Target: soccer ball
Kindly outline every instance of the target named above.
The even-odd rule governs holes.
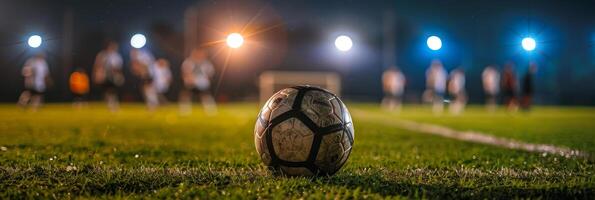
[[[337,172],[346,162],[350,154],[354,139],[354,131],[351,117],[345,105],[337,96],[321,88],[309,86],[296,86],[280,90],[269,99],[261,110],[256,121],[254,137],[256,149],[261,160],[266,165],[276,174],[282,174],[292,176],[331,175]]]

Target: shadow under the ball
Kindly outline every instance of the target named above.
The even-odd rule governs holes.
[[[402,196],[420,198],[420,197],[434,199],[459,199],[463,198],[484,199],[504,199],[519,198],[542,197],[549,199],[588,199],[595,195],[595,191],[591,188],[570,187],[533,189],[510,186],[492,187],[494,186],[480,187],[467,187],[455,185],[431,184],[423,184],[411,183],[404,180],[389,180],[383,177],[380,173],[363,174],[352,174],[344,172],[331,176],[314,178],[313,182],[326,185],[331,185],[340,186],[355,190],[368,191],[384,196]]]

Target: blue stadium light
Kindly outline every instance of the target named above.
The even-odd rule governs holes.
[[[134,35],[133,35],[130,41],[131,46],[138,49],[144,47],[146,43],[146,37],[142,34],[136,34]]]
[[[522,39],[521,44],[524,50],[527,51],[533,51],[536,47],[536,43],[535,39],[534,39],[530,37],[526,37]]]
[[[33,35],[29,37],[27,42],[29,46],[33,48],[37,48],[41,46],[42,42],[42,37],[38,35]]]
[[[434,51],[440,50],[442,46],[442,42],[440,38],[437,36],[431,36],[427,38],[427,44],[428,48],[429,48]]]

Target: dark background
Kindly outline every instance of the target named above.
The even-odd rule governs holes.
[[[536,101],[542,104],[595,105],[595,1],[511,1],[457,0],[377,1],[191,1],[175,0],[165,1],[149,0],[97,1],[35,0],[0,0],[0,101],[15,102],[24,84],[19,72],[25,60],[39,50],[47,53],[54,85],[45,96],[48,101],[69,101],[71,97],[66,82],[69,73],[77,67],[83,67],[90,71],[96,54],[108,39],[118,40],[125,63],[125,69],[129,68],[129,38],[136,32],[147,35],[149,48],[156,56],[170,59],[175,77],[179,76],[179,66],[185,56],[185,48],[195,45],[207,47],[218,69],[217,99],[222,100],[257,100],[257,77],[263,70],[308,70],[337,71],[342,77],[344,99],[377,102],[382,96],[380,80],[382,70],[392,63],[396,63],[408,77],[406,100],[418,103],[424,86],[424,73],[432,58],[440,58],[448,70],[461,66],[466,70],[467,88],[471,102],[482,103],[480,73],[487,64],[503,65],[510,61],[516,64],[516,71],[519,78],[525,73],[529,60],[536,62],[539,68],[536,78]],[[242,49],[232,53],[221,44],[211,42],[225,38],[226,33],[241,30],[247,24],[245,32],[253,34]],[[184,43],[184,12],[190,7],[195,7],[198,13],[197,30],[199,40],[192,44]],[[354,48],[348,53],[338,53],[333,46],[334,38],[340,34],[350,35],[354,40]],[[128,75],[127,83],[122,92],[124,100],[140,100],[136,81]],[[430,34],[442,37],[443,48],[435,53],[427,49],[425,41]],[[523,51],[519,43],[524,36],[531,36],[537,39],[537,49],[530,53]],[[26,45],[27,36],[38,34],[45,38],[41,48],[33,50]],[[395,47],[389,58],[383,56],[383,49],[387,43]],[[176,99],[180,80],[176,77],[176,82],[169,95],[172,99]],[[92,99],[100,99],[99,88],[92,88]],[[383,33],[386,27],[391,28],[392,40]]]

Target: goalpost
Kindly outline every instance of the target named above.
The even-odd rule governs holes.
[[[331,72],[309,71],[265,71],[260,75],[259,79],[260,101],[262,103],[266,102],[273,94],[281,89],[297,85],[309,85],[321,87],[332,92],[338,96],[340,95],[341,85],[340,77],[337,73]]]

